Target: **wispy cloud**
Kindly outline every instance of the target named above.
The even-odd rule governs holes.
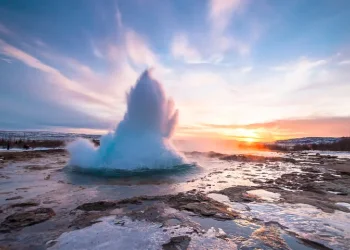
[[[342,52],[339,47],[339,37],[334,33],[331,40],[323,41],[321,34],[345,17],[339,16],[339,21],[327,19],[328,25],[322,25],[322,29],[311,25],[306,25],[314,28],[313,32],[296,32],[301,22],[307,24],[325,20],[324,16],[310,18],[306,15],[301,15],[301,20],[296,20],[293,12],[300,3],[269,5],[265,1],[225,0],[199,1],[189,5],[181,1],[175,1],[170,4],[166,1],[146,2],[133,0],[130,4],[104,3],[86,3],[76,12],[71,12],[66,3],[55,4],[58,12],[67,14],[67,19],[57,22],[58,15],[51,15],[56,8],[48,8],[48,16],[35,15],[35,5],[29,10],[13,11],[1,9],[0,46],[2,69],[1,75],[8,78],[0,84],[1,92],[5,92],[13,85],[11,99],[22,100],[27,90],[33,89],[32,99],[37,99],[37,107],[45,105],[62,113],[72,111],[71,115],[59,117],[73,127],[79,123],[67,122],[79,111],[92,116],[116,121],[121,118],[125,109],[125,93],[146,67],[157,67],[162,73],[159,78],[180,109],[180,125],[185,126],[194,126],[199,135],[203,129],[208,133],[231,135],[230,128],[210,128],[196,125],[206,123],[231,124],[253,124],[292,117],[329,116],[348,116],[350,111],[349,58],[341,53],[335,57],[325,55],[326,51]],[[26,120],[30,119],[29,101],[20,103],[14,113]],[[237,129],[261,129],[260,134],[276,127],[265,124],[264,128],[236,127],[237,133],[241,133]],[[48,104],[59,100],[67,109],[57,108]],[[19,96],[14,89],[21,82],[26,89],[21,88],[23,96]],[[37,116],[32,120],[38,119],[42,125],[46,120]],[[307,46],[309,41],[320,46]],[[19,69],[23,71],[23,76],[17,73]],[[45,112],[49,120],[54,118]],[[303,55],[312,55],[313,57],[299,57]],[[43,98],[47,102],[38,102]],[[2,103],[6,103],[2,95]],[[93,127],[93,119],[89,125]]]
[[[11,59],[7,58],[0,58],[0,60],[1,60],[9,64],[12,64],[13,61]]]
[[[275,66],[270,68],[271,70],[278,71],[307,71],[312,69],[326,64],[327,62],[327,60],[323,59],[315,60],[311,60],[305,57],[301,57],[298,61],[286,64]]]
[[[349,65],[350,64],[350,60],[342,60],[344,61],[340,61],[338,64],[343,66],[344,65]]]
[[[174,38],[172,43],[171,46],[171,52],[174,57],[174,58],[181,59],[188,63],[200,63],[201,61],[201,56],[197,49],[196,48],[191,46],[189,43],[187,36],[184,34],[177,34]]]
[[[210,12],[209,16],[213,26],[216,33],[220,34],[225,31],[228,25],[235,10],[239,8],[241,4],[241,0],[211,0],[210,3]]]
[[[125,38],[125,43],[126,49],[131,60],[135,63],[141,65],[151,66],[155,66],[156,64],[156,58],[155,54],[151,51],[142,37],[138,34],[132,30],[128,30],[126,33]]]
[[[11,35],[14,33],[9,29],[4,25],[5,24],[0,23],[0,33],[7,35]]]
[[[89,100],[98,104],[108,105],[102,97],[88,90],[84,87],[80,85],[76,82],[64,76],[61,72],[54,68],[42,62],[38,59],[23,51],[11,45],[0,39],[0,53],[23,63],[30,67],[41,71],[49,75],[53,83],[58,84],[63,88],[74,92],[86,97],[83,99],[89,98]]]
[[[244,73],[248,73],[252,71],[253,67],[247,66],[248,67],[244,67],[240,69],[240,72]]]

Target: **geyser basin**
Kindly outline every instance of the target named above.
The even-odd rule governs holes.
[[[107,134],[101,137],[100,147],[96,147],[89,141],[85,139],[79,139],[68,146],[68,150],[71,156],[69,165],[85,171],[106,170],[120,170],[133,171],[143,169],[169,169],[186,163],[184,156],[177,151],[171,142],[171,137],[175,129],[178,118],[178,111],[174,109],[174,104],[172,100],[167,98],[161,84],[151,76],[150,70],[146,70],[140,77],[134,87],[133,86],[127,96],[127,109],[123,119],[118,125],[115,131]]]

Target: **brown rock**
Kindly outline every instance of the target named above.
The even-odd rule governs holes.
[[[12,208],[19,207],[25,207],[38,206],[39,204],[38,202],[32,201],[27,201],[25,202],[12,204],[11,206]]]
[[[49,219],[54,216],[55,216],[55,212],[50,208],[38,208],[33,210],[25,212],[15,213],[5,218],[5,220],[1,223],[0,228],[0,232],[8,232],[12,230],[19,230],[25,227],[43,222]]]
[[[97,201],[99,202],[86,203],[81,205],[77,207],[78,210],[89,211],[105,211],[105,210],[117,208],[117,203],[112,201]]]

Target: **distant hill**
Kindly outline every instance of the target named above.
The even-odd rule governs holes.
[[[7,140],[58,140],[67,141],[72,140],[78,138],[94,139],[98,139],[102,136],[100,135],[87,134],[71,133],[58,132],[40,131],[0,131],[0,139]]]
[[[339,141],[343,138],[333,137],[306,137],[302,138],[297,138],[285,140],[279,140],[275,141],[275,144],[290,146],[297,145],[302,145],[321,144],[331,144]]]
[[[280,140],[273,143],[269,143],[265,144],[265,147],[271,150],[287,151],[292,150],[298,151],[301,150],[306,150],[339,151],[350,151],[350,137],[343,137],[339,138],[335,137],[307,137],[303,138],[299,138],[286,140]]]

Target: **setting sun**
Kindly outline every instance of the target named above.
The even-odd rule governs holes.
[[[256,141],[255,138],[245,138],[244,141],[248,143],[252,143]]]

